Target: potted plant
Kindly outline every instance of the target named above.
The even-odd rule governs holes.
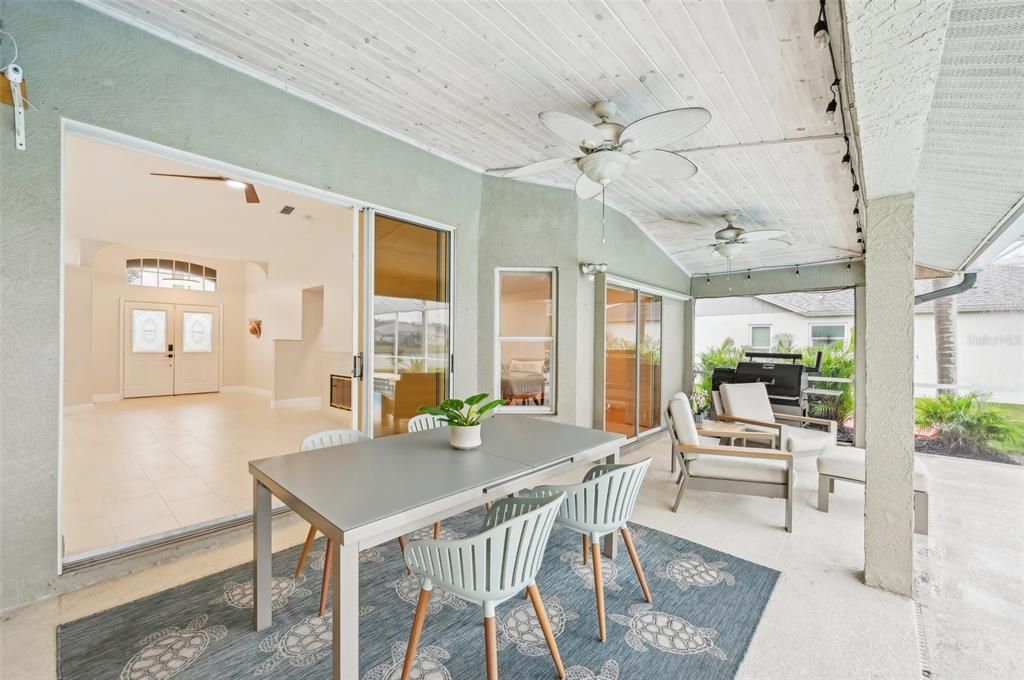
[[[692,408],[694,416],[694,420],[695,424],[700,425],[704,423],[706,419],[706,415],[709,410],[710,405],[708,402],[707,395],[702,391],[695,391],[691,398]]]
[[[482,420],[489,415],[493,415],[493,410],[507,402],[501,399],[484,402],[490,394],[481,393],[468,397],[464,400],[454,399],[445,400],[438,407],[422,406],[418,410],[436,417],[449,425],[450,446],[457,449],[468,450],[480,446],[482,442],[480,432]]]

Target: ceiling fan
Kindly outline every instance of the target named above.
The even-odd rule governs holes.
[[[749,231],[733,225],[731,219],[727,216],[723,216],[726,221],[726,226],[714,233],[715,242],[706,244],[694,248],[671,253],[675,255],[709,249],[713,256],[730,259],[740,254],[747,245],[759,242],[774,241],[789,246],[793,245],[788,241],[784,240],[785,231],[776,229],[753,230]]]
[[[155,176],[183,178],[190,179],[210,181],[220,181],[226,183],[227,186],[237,189],[244,189],[245,201],[251,204],[260,204],[260,199],[253,184],[223,176],[206,176],[179,174],[151,172],[150,175]]]
[[[514,168],[495,169],[488,172],[512,178],[534,175],[574,165],[582,172],[575,185],[576,194],[584,200],[598,196],[607,185],[627,172],[638,176],[666,179],[688,179],[698,172],[697,166],[685,157],[665,148],[677,146],[682,140],[703,128],[712,118],[707,108],[695,107],[669,110],[647,116],[625,126],[608,120],[617,112],[616,104],[606,101],[594,103],[591,109],[601,122],[592,124],[574,116],[558,112],[539,113],[539,120],[546,128],[579,149],[580,154],[568,157],[549,159]]]

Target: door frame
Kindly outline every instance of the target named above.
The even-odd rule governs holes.
[[[369,438],[374,438],[373,407],[374,340],[374,315],[373,302],[375,290],[375,219],[377,214],[418,226],[448,233],[448,326],[449,372],[446,398],[450,398],[454,391],[456,342],[455,323],[455,305],[456,301],[455,280],[456,231],[454,227],[431,220],[425,220],[399,211],[366,207],[356,211],[357,232],[362,232],[362,276],[361,285],[362,295],[358,296],[357,305],[361,304],[360,335],[354,356],[360,356],[360,374],[370,379],[359,379],[359,401],[363,406],[360,412],[361,418],[353,423],[353,427]]]
[[[606,327],[607,291],[608,286],[630,289],[637,294],[637,304],[639,308],[639,296],[645,294],[661,298],[663,305],[665,297],[679,301],[690,301],[694,299],[689,295],[613,274],[598,273],[595,278],[594,381],[594,403],[593,407],[594,429],[605,430],[606,369],[607,333]],[[661,432],[666,428],[663,422],[659,425],[626,439],[627,443],[632,443]],[[639,376],[640,372],[639,349],[639,342],[637,342],[636,380],[637,400],[635,408],[635,419],[639,421]],[[664,326],[662,321],[661,338],[662,349],[664,346]],[[664,357],[662,357],[661,371],[664,372]],[[658,408],[660,418],[661,404]]]
[[[424,217],[391,209],[375,203],[230,163],[62,116],[60,120],[60,254],[58,312],[59,371],[57,409],[58,437],[56,539],[56,572],[59,577],[66,571],[63,539],[64,423],[64,354],[65,260],[68,219],[66,213],[66,141],[69,134],[149,154],[153,156],[196,166],[224,175],[314,198],[351,209],[356,227],[362,209],[377,209],[392,217],[450,232],[451,316],[454,320],[455,228]],[[117,550],[102,550],[86,559],[69,563],[69,570],[84,568],[98,561],[135,553],[143,549],[164,547],[169,543],[185,541],[205,533],[239,524],[239,519],[226,518],[198,530],[170,536],[138,540]],[[354,267],[352,299],[353,303],[353,340],[359,339],[358,306],[362,298],[358,286],[359,276],[358,267]],[[358,260],[358,229],[354,229],[353,258]],[[119,366],[119,389],[123,398],[123,367]],[[454,324],[450,324],[451,344],[454,349]],[[353,355],[359,350],[358,344],[353,344]],[[121,357],[119,364],[123,361],[123,347],[119,347]],[[451,375],[454,382],[454,361]]]

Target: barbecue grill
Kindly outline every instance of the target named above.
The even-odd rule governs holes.
[[[734,368],[717,367],[712,374],[712,390],[717,391],[721,383],[764,383],[768,393],[770,404],[780,407],[779,412],[790,412],[800,415],[806,415],[808,405],[807,401],[808,377],[811,373],[817,373],[820,367],[822,354],[818,351],[815,365],[812,367],[802,364],[802,354],[763,352],[746,352],[745,357],[749,360],[741,362]]]

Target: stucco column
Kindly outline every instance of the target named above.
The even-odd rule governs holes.
[[[854,419],[855,423],[854,434],[854,445],[863,448],[865,444],[865,371],[866,326],[865,319],[865,287],[861,285],[854,288],[854,339],[855,343],[854,356],[855,361],[854,382]]]
[[[682,363],[683,375],[682,379],[683,391],[687,394],[692,396],[694,385],[694,350],[695,328],[695,309],[696,301],[692,299],[683,301],[683,352]]]
[[[864,332],[857,340],[864,343],[864,429],[866,450],[865,529],[865,583],[907,596],[911,594],[913,575],[913,407],[914,326],[913,321],[914,271],[913,194],[903,194],[869,201],[866,242],[864,308]]]

